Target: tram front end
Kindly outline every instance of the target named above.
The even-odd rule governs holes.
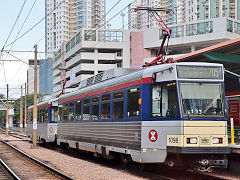
[[[223,67],[220,65],[209,66],[209,64],[203,66],[199,65],[185,66],[180,65],[176,66],[179,105],[179,109],[182,120],[181,127],[181,134],[167,134],[167,148],[168,156],[166,162],[170,166],[175,162],[184,165],[184,163],[193,165],[198,170],[211,172],[213,168],[217,167],[226,168],[228,163],[226,155],[230,153],[230,149],[228,146],[227,125],[227,121],[225,113],[224,100],[225,102],[224,89]]]

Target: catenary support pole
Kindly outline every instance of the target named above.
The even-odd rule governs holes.
[[[8,83],[7,86],[7,105],[6,118],[6,136],[10,135],[9,134],[9,128],[8,115],[9,114],[8,109]]]
[[[34,46],[35,50],[34,55],[35,53],[34,66],[34,100],[33,115],[33,148],[36,148],[37,146],[37,45]]]
[[[28,81],[28,69],[27,72],[27,96],[29,92],[28,90],[29,86]]]
[[[23,103],[22,90],[22,85],[21,88],[21,95],[20,108],[20,133],[22,133],[23,127]]]
[[[26,82],[25,85],[25,113],[24,126],[24,131],[26,135],[26,131],[27,117],[27,100],[26,87]]]

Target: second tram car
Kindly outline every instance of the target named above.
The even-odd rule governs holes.
[[[57,130],[58,112],[58,99],[56,98],[54,99],[46,100],[37,104],[37,137],[38,141],[47,142],[54,142],[56,136]],[[28,136],[32,138],[33,134],[33,106],[30,106],[28,109],[28,116],[27,127],[26,132]]]
[[[164,64],[146,68],[120,76],[116,69],[110,73],[105,72],[81,82],[79,90],[63,95],[59,97],[59,106],[61,114],[61,120],[57,125],[57,144],[92,152],[96,155],[107,157],[119,156],[125,161],[132,160],[139,163],[164,163],[170,166],[193,164],[201,171],[211,171],[213,167],[227,167],[226,154],[231,153],[228,147],[227,126],[227,122],[224,109],[224,80],[223,65],[214,63],[195,63],[185,62],[183,63]]]

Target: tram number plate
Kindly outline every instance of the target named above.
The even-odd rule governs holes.
[[[169,137],[169,143],[179,143],[179,141],[177,137]]]

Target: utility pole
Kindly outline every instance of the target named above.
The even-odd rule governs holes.
[[[22,85],[21,88],[21,95],[20,108],[20,133],[22,133],[23,123],[23,104],[22,91]]]
[[[34,100],[33,115],[33,148],[36,148],[37,146],[37,45],[35,45],[34,48],[35,48],[35,52],[33,53],[35,53],[34,66]]]
[[[28,90],[29,85],[28,82],[28,69],[27,72],[27,96],[29,91]]]
[[[9,126],[8,119],[8,83],[7,85],[7,105],[6,118],[6,136],[10,135],[9,134],[8,130]]]
[[[26,131],[27,117],[27,100],[26,87],[26,82],[25,85],[25,114],[24,127],[24,131],[26,135]]]

